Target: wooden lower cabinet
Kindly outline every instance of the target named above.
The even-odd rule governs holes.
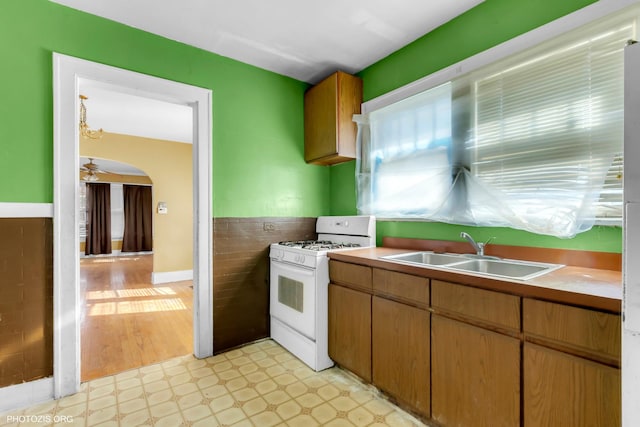
[[[620,316],[612,314],[456,284],[332,260],[330,264],[331,283],[329,287],[329,355],[338,364],[378,387],[408,409],[444,427],[584,427],[616,427],[621,425],[621,378],[619,366],[620,352]]]
[[[372,338],[373,384],[395,398],[402,404],[425,417],[430,417],[430,315],[428,311],[379,297],[373,297],[372,306]]]
[[[620,370],[609,366],[530,343],[525,343],[523,360],[524,427],[533,427],[569,426],[576,427],[585,426],[612,427],[621,425],[621,383]]]
[[[520,426],[520,375],[521,343],[519,339],[504,335],[434,314],[431,320],[431,338],[432,354],[431,369],[432,391],[432,419],[444,426],[487,427],[510,426]]]
[[[328,305],[329,309],[328,322],[328,344],[329,356],[334,362],[360,376],[364,380],[370,383],[372,378],[371,361],[371,295],[366,293],[347,288],[331,283],[328,290]]]

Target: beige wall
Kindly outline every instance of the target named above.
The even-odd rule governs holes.
[[[101,140],[80,140],[80,155],[84,157],[101,158],[127,163],[145,172],[153,183],[154,270],[155,273],[188,270],[193,269],[193,212],[192,145],[183,143],[110,133],[105,133]],[[168,213],[163,215],[157,214],[157,204],[160,200],[167,203]]]

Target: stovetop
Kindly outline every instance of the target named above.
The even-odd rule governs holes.
[[[303,266],[309,268],[328,268],[328,262],[327,253],[331,251],[342,251],[375,246],[375,218],[371,216],[346,216],[336,217],[327,216],[319,217],[316,223],[316,240],[304,240],[284,241],[270,245],[270,260]]]
[[[289,241],[279,242],[278,245],[286,247],[302,249],[313,251],[319,251],[339,249],[346,248],[354,248],[361,247],[361,245],[357,243],[339,242],[334,242],[327,240],[303,240],[301,241]]]
[[[336,242],[329,240],[319,240],[287,241],[272,244],[270,248],[270,259],[315,268],[324,261],[326,264],[327,252],[332,251],[339,251],[362,248],[362,244],[354,242]]]

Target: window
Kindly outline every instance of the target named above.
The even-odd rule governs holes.
[[[410,217],[433,213],[446,201],[447,194],[446,189],[450,185],[452,168],[451,155],[451,89],[449,83],[403,101],[383,110],[372,113],[369,118],[371,136],[370,159],[371,165],[372,189],[371,208],[379,214],[390,216],[399,215]]]
[[[582,28],[424,92],[369,113],[361,122],[368,120],[368,133],[363,141],[358,166],[358,211],[384,218],[423,219],[462,224],[509,227],[562,237],[570,237],[591,227],[596,220],[620,224],[622,216],[623,110],[623,51],[626,41],[634,37],[634,22],[627,16]]]
[[[124,226],[123,188],[123,184],[112,183],[110,192],[111,196],[111,231],[113,240],[121,240],[123,236]],[[79,228],[79,233],[80,241],[84,241],[86,238],[87,214],[86,197],[86,182],[81,180],[79,182],[79,214],[78,218]]]

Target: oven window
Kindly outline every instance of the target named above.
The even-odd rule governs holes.
[[[303,283],[283,276],[278,276],[278,301],[283,304],[303,314]]]

